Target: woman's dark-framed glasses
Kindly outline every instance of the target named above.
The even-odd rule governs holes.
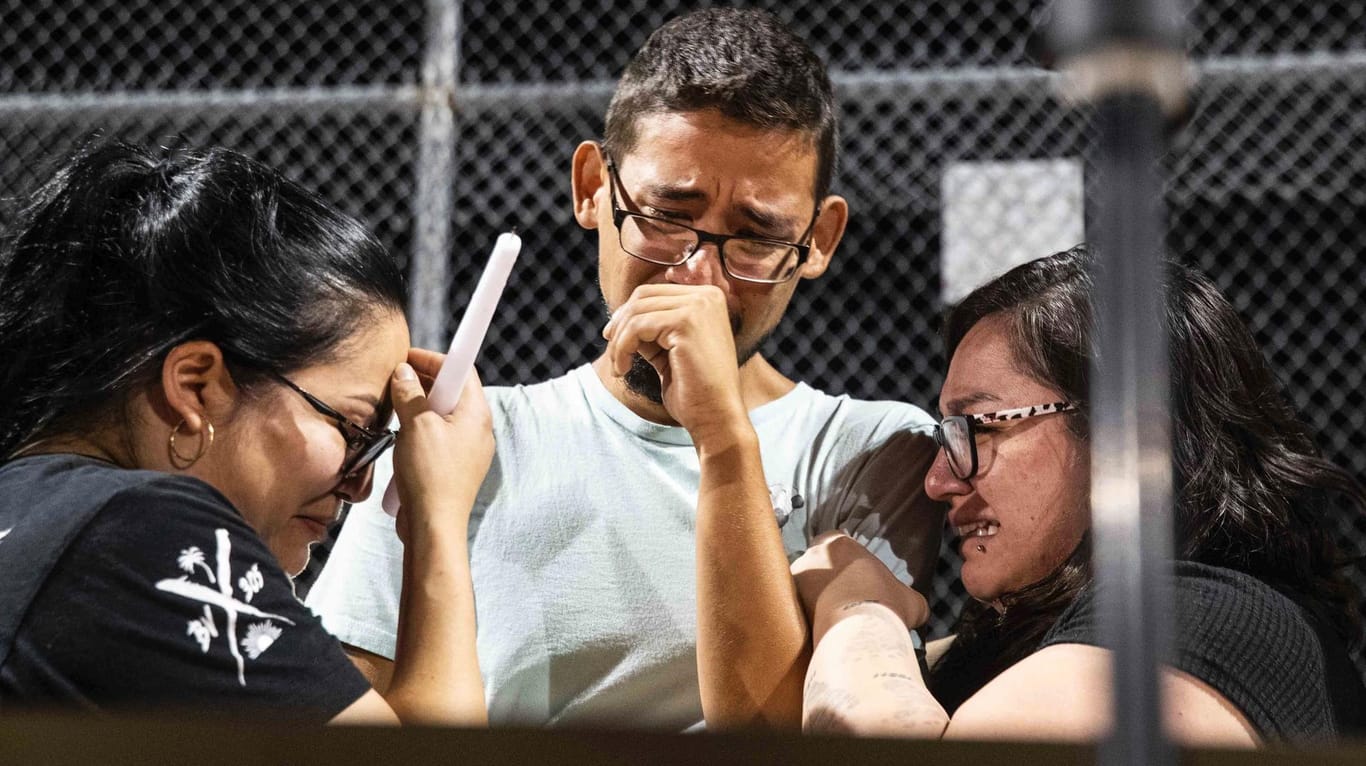
[[[773,239],[710,233],[666,218],[624,209],[617,202],[617,189],[621,188],[621,197],[630,204],[630,198],[621,182],[613,160],[603,153],[610,179],[609,187],[614,221],[622,249],[632,256],[656,265],[677,266],[687,262],[705,243],[716,245],[723,270],[733,279],[762,284],[777,284],[791,280],[809,256],[811,246],[805,242],[810,238],[820,211],[819,199],[816,204],[811,223],[796,243]]]
[[[340,470],[342,479],[350,479],[364,471],[393,444],[396,437],[395,432],[386,428],[372,429],[359,425],[303,389],[282,375],[276,374],[276,378],[303,397],[308,404],[319,413],[333,420],[344,437],[348,455]]]
[[[979,426],[1018,421],[1038,416],[1058,413],[1079,411],[1079,405],[1069,402],[1055,402],[988,413],[956,415],[944,418],[934,429],[934,440],[945,452],[951,472],[960,480],[967,481],[976,475],[980,467],[976,438]]]

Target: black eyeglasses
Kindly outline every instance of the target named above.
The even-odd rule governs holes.
[[[620,245],[628,254],[653,264],[665,266],[676,266],[687,262],[704,243],[716,244],[722,267],[726,274],[737,280],[766,284],[784,283],[794,277],[809,255],[811,245],[764,238],[715,234],[660,217],[623,209],[617,203],[617,188],[621,187],[622,198],[631,203],[613,161],[603,153],[611,182],[609,186],[614,222],[619,234]],[[811,223],[799,239],[804,242],[810,237],[820,212],[820,204],[817,200]]]
[[[386,428],[372,429],[357,424],[300,387],[282,375],[276,374],[276,378],[303,397],[311,407],[321,414],[335,421],[346,442],[348,455],[339,471],[343,479],[351,479],[366,469],[392,445],[396,437],[395,432]]]
[[[945,451],[950,469],[959,480],[967,481],[972,478],[981,470],[986,470],[987,466],[981,464],[976,442],[977,426],[1022,420],[1042,415],[1079,411],[1078,405],[1067,401],[1004,410],[990,413],[958,415],[947,417],[934,427],[934,440]]]

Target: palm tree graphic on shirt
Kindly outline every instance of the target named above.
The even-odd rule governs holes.
[[[186,632],[199,644],[202,652],[206,652],[220,635],[215,618],[215,609],[222,610],[225,618],[225,627],[221,635],[237,665],[238,684],[245,686],[245,661],[242,650],[254,661],[277,640],[284,630],[272,621],[295,625],[293,621],[281,615],[265,612],[236,597],[233,590],[233,578],[230,564],[231,542],[227,529],[216,529],[215,534],[215,571],[208,564],[204,552],[195,545],[181,551],[176,561],[178,568],[187,575],[157,581],[155,588],[201,604],[204,614],[188,623]],[[258,568],[254,565],[242,582],[246,589],[247,601],[259,590],[258,581],[262,579]],[[248,626],[246,638],[238,638],[238,616],[256,617],[264,620]],[[189,579],[199,570],[203,571],[213,588]]]
[[[177,559],[177,566],[186,573],[193,574],[196,567],[202,568],[212,585],[217,582],[212,571],[207,565],[203,551],[198,546],[191,546],[181,551]]]

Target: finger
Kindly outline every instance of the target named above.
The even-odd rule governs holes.
[[[391,377],[390,389],[393,406],[403,428],[409,427],[414,419],[424,413],[430,411],[424,391],[415,370],[408,363],[401,363]]]
[[[459,419],[475,418],[482,422],[491,422],[488,405],[480,378],[476,370],[471,370],[466,380],[455,409],[446,419],[453,421]]]
[[[689,294],[635,295],[613,312],[603,330],[603,337],[610,340],[615,333],[619,332],[621,327],[635,317],[651,313],[684,309],[696,296],[690,293]]]
[[[617,374],[624,374],[630,367],[632,354],[638,353],[650,360],[660,353],[652,350],[648,354],[641,350],[642,344],[656,344],[665,352],[675,344],[665,340],[686,324],[688,315],[686,311],[676,307],[669,310],[652,311],[647,313],[637,313],[625,320],[615,328],[609,349]]]
[[[637,354],[647,358],[657,355],[661,350],[652,338],[628,327],[624,327],[616,332],[608,347],[609,358],[612,360],[614,372],[618,375],[624,375],[632,367],[633,357]]]
[[[685,296],[709,289],[720,290],[713,285],[696,285],[669,283],[665,282],[641,285],[633,290],[631,298],[636,299],[665,296]]]
[[[632,357],[636,352],[642,341],[638,336],[617,331],[609,341],[606,352],[611,363],[614,374],[623,376],[630,369],[632,362]]]
[[[409,349],[407,360],[408,364],[414,368],[425,389],[429,389],[432,382],[439,371],[445,358],[445,354],[431,350],[414,347]]]

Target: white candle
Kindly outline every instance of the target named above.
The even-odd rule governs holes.
[[[428,407],[441,415],[447,415],[455,409],[486,334],[494,312],[521,247],[521,240],[515,233],[508,232],[500,235],[452,339],[445,359],[428,394]],[[382,500],[384,510],[391,515],[396,515],[399,505],[397,481],[392,479]]]

